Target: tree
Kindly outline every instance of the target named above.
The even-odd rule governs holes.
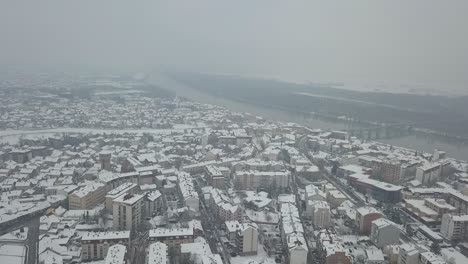
[[[441,248],[439,243],[435,242],[433,242],[430,247],[430,251],[434,253],[435,254],[439,255],[441,251]]]
[[[406,225],[406,232],[409,237],[411,237],[415,235],[415,231],[414,230],[411,226],[412,225],[407,224],[409,225]]]
[[[179,264],[191,264],[193,263],[191,254],[183,254],[180,259]]]
[[[176,258],[178,253],[176,248],[174,246],[170,246],[168,250],[168,254],[170,262],[171,263],[175,263]]]
[[[265,218],[268,222],[271,222],[272,221],[272,217],[270,213],[265,212],[266,215]]]
[[[234,189],[237,190],[242,190],[243,187],[241,181],[239,179],[235,179],[237,180],[234,180]]]

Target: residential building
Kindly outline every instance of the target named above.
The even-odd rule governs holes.
[[[160,191],[156,190],[146,194],[144,198],[144,206],[143,215],[146,217],[151,217],[157,213],[162,211],[164,205],[163,201],[163,197]]]
[[[305,187],[305,200],[308,201],[308,200],[315,201],[320,200],[325,201],[326,199],[326,194],[320,190],[317,186],[310,184]]]
[[[226,167],[221,167],[210,165],[209,165],[205,167],[205,174],[207,177],[208,184],[216,188],[222,189],[226,188],[227,181],[229,180],[230,169]]]
[[[113,200],[113,226],[115,230],[133,230],[140,226],[142,219],[142,211],[143,207],[144,195],[142,194],[125,194]]]
[[[395,184],[399,183],[401,175],[401,165],[399,161],[395,160],[386,160],[382,162],[381,177],[381,179],[385,182]]]
[[[337,190],[329,190],[331,191],[327,191],[326,196],[327,194],[327,200],[331,208],[334,208],[332,209],[339,207],[343,202],[347,200],[347,198],[341,191]]]
[[[424,252],[420,253],[420,264],[445,264],[448,263],[443,260],[442,256],[441,256],[429,251]]]
[[[346,250],[342,245],[341,243],[333,243],[326,245],[324,249],[325,251],[325,264],[351,264],[351,260]]]
[[[145,263],[150,264],[168,264],[169,262],[168,251],[168,247],[165,243],[157,242],[155,243],[150,244],[148,251],[147,262]]]
[[[373,221],[372,222],[371,232],[370,239],[378,248],[382,248],[387,245],[395,244],[399,244],[400,234],[400,229],[391,221],[384,218],[380,218]]]
[[[448,161],[438,161],[440,162],[433,163],[418,167],[416,171],[416,179],[424,185],[428,185],[433,183],[439,181],[440,178],[444,173],[446,169],[451,163]]]
[[[288,248],[289,250],[289,264],[306,264],[307,262],[308,251],[307,246],[298,241],[295,243],[291,243],[290,247]]]
[[[256,224],[252,223],[240,223],[236,233],[236,242],[239,252],[240,255],[250,255],[255,254],[257,253],[258,243],[258,228]]]
[[[309,201],[309,203],[312,203],[312,213],[311,217],[314,227],[319,228],[326,228],[330,226],[331,213],[330,208],[330,207],[327,202],[323,201],[312,201],[314,202]]]
[[[138,189],[138,185],[134,183],[128,182],[122,184],[108,192],[107,193],[105,197],[105,207],[111,214],[113,211],[113,200],[125,194],[129,193],[133,193],[137,191]]]
[[[103,202],[104,202],[106,193],[106,188],[104,184],[99,182],[87,182],[84,186],[77,190],[76,190],[69,195],[69,210],[86,209],[91,209]]]
[[[105,264],[126,264],[126,260],[127,248],[125,245],[120,244],[116,244],[114,245],[109,247],[105,260]]]
[[[81,257],[82,261],[100,260],[104,259],[107,255],[109,248],[115,244],[128,245],[130,241],[130,231],[121,231],[117,232],[88,232],[82,235],[81,242],[81,249],[82,247]]]
[[[149,240],[151,241],[164,243],[169,247],[174,247],[179,248],[181,244],[190,243],[194,243],[194,232],[193,228],[160,228],[156,229],[149,230]]]
[[[449,240],[460,240],[468,238],[468,215],[463,215],[443,214],[440,232],[442,236]]]
[[[289,183],[289,177],[290,173],[287,171],[271,171],[267,172],[259,171],[236,171],[234,175],[234,184],[240,184],[240,187],[244,189],[265,188],[269,187],[274,186],[278,188],[284,188],[288,187]]]
[[[404,208],[408,211],[414,215],[421,221],[426,224],[431,226],[438,225],[442,220],[442,215],[448,213],[455,213],[458,209],[449,204],[443,199],[426,198],[422,200],[418,199],[406,199],[404,202]]]
[[[369,235],[371,231],[372,227],[372,223],[373,221],[382,217],[382,214],[376,209],[372,207],[361,207],[356,210],[356,219],[357,225],[359,228],[360,233],[364,235]]]
[[[196,214],[199,212],[199,208],[200,204],[198,193],[196,192],[194,188],[192,176],[188,173],[184,172],[179,172],[177,175],[179,191],[181,196],[183,199],[185,204],[189,209],[191,212]]]

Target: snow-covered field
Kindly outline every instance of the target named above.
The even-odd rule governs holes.
[[[0,263],[17,264],[23,264],[25,259],[26,253],[26,248],[22,245],[10,244],[6,244],[4,245],[0,245]]]

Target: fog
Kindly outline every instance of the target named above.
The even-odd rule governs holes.
[[[0,8],[0,62],[2,66],[69,68],[122,69],[136,71],[148,71],[156,69],[172,69],[214,73],[272,77],[284,80],[322,82],[343,82],[347,84],[416,85],[444,91],[468,93],[466,86],[468,80],[468,1],[406,0],[380,1],[374,0],[352,1],[292,1],[252,0],[224,1],[215,0],[173,1],[20,1],[1,1]]]

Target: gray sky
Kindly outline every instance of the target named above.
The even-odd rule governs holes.
[[[233,1],[211,0],[166,0],[116,1],[84,0],[76,1],[50,0],[32,1],[20,0],[8,1],[0,1],[0,64],[7,65],[102,67],[137,69],[159,67],[219,73],[276,77],[281,79],[323,82],[345,82],[351,84],[417,84],[432,87],[468,92],[468,0],[365,0],[343,1],[325,0],[321,1],[307,0],[239,0]]]

